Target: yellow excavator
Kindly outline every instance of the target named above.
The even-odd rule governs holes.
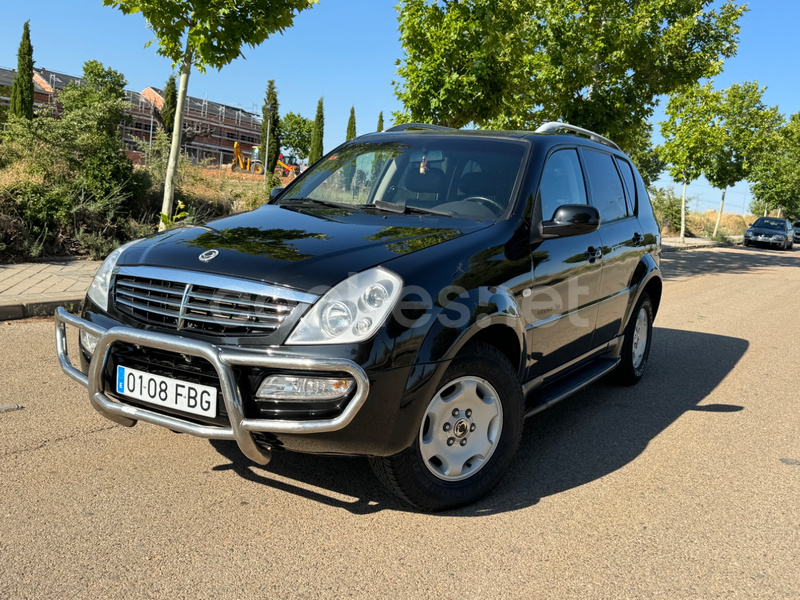
[[[259,157],[259,146],[253,146],[252,159],[244,156],[238,141],[234,142],[234,143],[234,159],[232,165],[232,171],[236,171],[239,170],[257,174],[261,174],[263,171],[262,163]]]
[[[285,156],[281,155],[279,159],[276,163],[274,174],[280,177],[286,177],[299,174],[300,168],[299,162],[295,156]]]

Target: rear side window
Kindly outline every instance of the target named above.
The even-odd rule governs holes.
[[[565,149],[554,152],[548,159],[541,180],[539,191],[543,220],[550,220],[559,206],[567,204],[587,204],[586,189],[576,149]]]
[[[628,216],[636,213],[636,190],[632,168],[628,162],[617,157],[614,158],[622,177],[625,187],[627,202],[627,206]]]
[[[584,150],[583,155],[593,204],[599,210],[602,224],[628,216],[623,185],[613,159],[611,155],[591,150]]]

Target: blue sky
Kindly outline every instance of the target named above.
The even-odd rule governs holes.
[[[319,97],[325,98],[325,150],[329,150],[344,140],[350,107],[355,105],[358,134],[376,130],[378,113],[383,110],[387,125],[391,120],[391,112],[401,107],[394,95],[395,61],[401,57],[395,0],[321,0],[320,4],[296,17],[294,27],[255,48],[245,48],[245,56],[219,71],[191,74],[189,94],[259,113],[268,79],[276,80],[281,114],[291,111],[313,119]],[[171,70],[171,62],[155,55],[155,46],[143,47],[152,37],[140,15],[125,16],[117,10],[103,6],[101,0],[40,0],[28,3],[3,0],[0,10],[0,67],[16,68],[16,53],[24,21],[30,19],[36,66],[80,76],[85,60],[96,59],[126,75],[129,89],[140,90],[148,86],[162,87]],[[800,0],[753,0],[743,20],[738,55],[726,63],[724,72],[714,80],[719,89],[736,82],[756,80],[768,88],[764,99],[787,115],[800,111],[800,70],[798,66],[797,25],[800,20]],[[689,186],[689,194],[696,197],[691,209],[718,208],[720,193],[701,180]],[[726,211],[740,212],[747,201],[745,184],[729,190]],[[664,118],[660,108],[654,119]]]

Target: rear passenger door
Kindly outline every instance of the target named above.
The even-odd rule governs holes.
[[[598,150],[582,147],[581,154],[587,179],[590,203],[600,211],[601,223],[599,231],[603,253],[596,326],[592,345],[597,346],[611,340],[622,332],[623,322],[631,297],[630,285],[634,271],[644,251],[643,233],[636,216],[636,191],[632,168],[626,159]]]

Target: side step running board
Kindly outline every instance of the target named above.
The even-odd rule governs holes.
[[[535,392],[539,401],[536,405],[528,409],[525,414],[526,418],[538,413],[546,409],[569,396],[602,377],[614,369],[620,362],[621,358],[606,358],[591,363],[579,371],[571,373],[560,380],[543,388],[538,388]]]

